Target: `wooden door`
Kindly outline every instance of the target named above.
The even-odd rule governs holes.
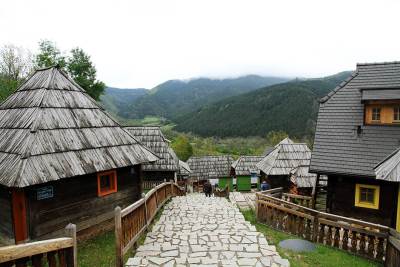
[[[17,244],[25,242],[28,238],[27,221],[26,206],[26,202],[25,193],[23,190],[19,189],[13,189],[12,194],[12,201],[13,219],[13,223],[15,242]]]

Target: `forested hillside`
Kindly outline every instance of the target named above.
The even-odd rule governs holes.
[[[205,106],[194,112],[188,113],[176,119],[178,125],[174,128],[178,131],[190,132],[204,136],[218,136],[222,137],[233,136],[265,136],[268,132],[281,130],[287,132],[290,136],[297,137],[313,136],[318,109],[318,100],[325,95],[350,75],[350,72],[343,72],[336,75],[318,79],[296,80],[259,89],[248,93],[222,100],[212,104]]]
[[[111,113],[120,117],[126,117],[129,115],[125,113],[128,111],[128,107],[133,103],[139,98],[147,94],[148,94],[149,90],[141,88],[135,89],[122,89],[107,87],[104,92],[104,93],[100,98],[102,104],[104,108]]]
[[[204,78],[192,79],[187,81],[177,80],[171,80],[161,84],[150,90],[145,94],[137,98],[129,99],[125,90],[120,90],[118,95],[114,92],[117,90],[107,90],[102,100],[106,108],[124,118],[133,119],[139,119],[148,116],[158,116],[173,120],[179,115],[188,113],[196,110],[205,105],[236,95],[248,92],[263,87],[287,81],[287,78],[271,77],[265,77],[254,75],[243,76],[243,77],[228,79],[214,79]],[[126,105],[127,101],[131,104]]]

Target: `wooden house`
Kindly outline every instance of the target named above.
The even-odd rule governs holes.
[[[156,154],[160,159],[156,161],[151,163],[147,163],[143,164],[143,178],[146,185],[152,184],[152,186],[147,186],[146,189],[150,189],[160,183],[167,181],[173,181],[177,180],[177,174],[179,170],[179,160],[174,151],[170,147],[170,143],[164,136],[160,128],[161,127],[157,127],[152,126],[148,127],[125,127],[126,130],[134,136],[137,140],[148,148]]]
[[[197,184],[195,183],[201,184],[208,180],[214,185],[218,185],[221,189],[228,185],[231,190],[233,186],[232,179],[230,175],[230,168],[233,161],[232,157],[228,155],[223,155],[221,156],[210,156],[194,157],[190,157],[187,162],[192,172],[190,175],[191,182]]]
[[[264,158],[261,156],[240,156],[231,166],[231,176],[235,177],[236,183],[236,187],[237,191],[251,191],[252,186],[258,188],[259,184],[259,174],[260,172],[256,165],[259,162]]]
[[[317,174],[309,172],[309,164],[305,165],[301,165],[291,171],[290,180],[290,193],[295,194],[307,196],[312,196],[313,188],[317,186]],[[319,179],[319,185],[325,189],[326,185],[327,185],[326,181],[327,177],[323,175]]]
[[[179,160],[179,168],[178,177],[178,181],[187,180],[192,172],[189,166],[189,164],[183,161]]]
[[[389,171],[396,166],[397,153],[392,154],[400,146],[400,62],[384,63],[358,64],[355,72],[346,80],[320,101],[320,105],[316,129],[314,145],[311,162],[310,171],[328,176],[327,197],[327,211],[332,213],[395,227],[400,231],[399,214],[400,210],[399,191],[399,173]]]
[[[290,138],[286,138],[275,146],[274,150],[273,150],[259,162],[256,165],[260,172],[261,180],[266,179],[269,184],[270,184],[271,188],[282,187],[287,191],[289,190],[291,184],[290,179],[292,170],[293,170],[300,166],[305,166],[309,165],[311,156],[311,151],[306,144],[302,143],[294,143]]]
[[[159,159],[153,153],[139,143],[104,111],[98,105],[85,91],[56,66],[37,71],[0,105],[0,240],[19,243],[31,239],[39,239],[59,234],[68,223],[76,223],[80,234],[92,235],[95,225],[103,223],[113,222],[113,211],[116,206],[124,207],[141,198],[141,164]]]

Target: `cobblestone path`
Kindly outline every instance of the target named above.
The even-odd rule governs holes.
[[[201,194],[191,194],[183,197],[175,197],[165,207],[160,219],[154,226],[151,232],[147,234],[144,244],[139,247],[135,256],[127,261],[126,266],[202,266],[206,267],[229,266],[289,266],[287,259],[282,259],[276,251],[275,246],[269,246],[264,236],[256,231],[255,227],[245,220],[238,208],[224,198],[207,198]]]

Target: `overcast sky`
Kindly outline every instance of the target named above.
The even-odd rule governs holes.
[[[359,1],[323,0],[309,1],[265,0],[259,1],[209,0],[160,0],[100,1],[78,0],[59,1],[53,0],[39,1],[2,0],[0,7],[0,45],[11,43],[36,51],[38,40],[47,39],[54,41],[64,52],[76,46],[83,48],[90,55],[98,70],[98,78],[111,86],[130,88],[142,87],[149,88],[169,79],[184,79],[201,76],[214,77],[231,77],[248,74],[313,77],[332,74],[340,71],[355,69],[356,62],[375,62],[400,60],[400,0]]]

